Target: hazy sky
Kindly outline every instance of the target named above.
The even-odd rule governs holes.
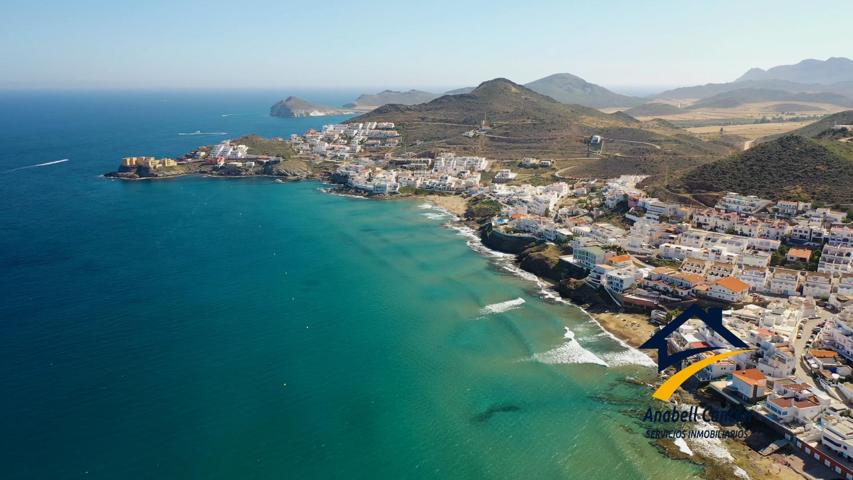
[[[162,88],[399,87],[468,86],[500,75],[522,83],[556,72],[569,72],[605,86],[668,86],[730,81],[751,67],[793,63],[805,58],[853,57],[853,43],[850,38],[853,2],[722,1],[622,2],[424,0],[415,2],[359,0],[355,2],[266,0],[218,1],[179,1],[3,0],[0,4],[0,88]]]

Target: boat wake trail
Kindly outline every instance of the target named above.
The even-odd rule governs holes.
[[[519,307],[526,302],[521,297],[506,301],[488,305],[484,307],[480,310],[480,315],[485,315],[501,313],[515,309]]]
[[[64,159],[26,166],[19,167],[4,171],[8,173],[21,170],[35,168],[43,167],[52,165],[64,163],[70,161],[68,158]]]
[[[180,136],[208,136],[223,135],[227,135],[227,132],[203,132],[198,130],[194,132],[181,132],[177,134]]]

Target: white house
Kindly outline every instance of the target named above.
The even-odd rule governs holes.
[[[758,292],[764,291],[766,287],[767,277],[767,269],[758,267],[744,267],[738,275],[738,278],[742,281],[750,285],[750,290]]]
[[[800,282],[800,275],[799,271],[778,267],[773,270],[770,278],[769,289],[770,293],[789,296],[797,295]]]
[[[604,263],[609,255],[609,253],[599,246],[594,244],[587,244],[589,245],[578,246],[573,249],[573,253],[576,263],[581,267],[591,270],[595,265]]]
[[[828,299],[831,293],[832,281],[832,277],[830,273],[814,272],[807,272],[805,276],[805,280],[803,284],[803,296],[810,296],[814,298]]]
[[[755,368],[738,370],[733,373],[732,378],[731,388],[738,393],[744,398],[751,402],[758,400],[766,395],[767,380],[765,375]]]
[[[824,246],[818,267],[818,272],[837,273],[842,273],[853,272],[853,247],[838,245],[830,245],[828,244]]]
[[[710,297],[725,302],[731,303],[744,301],[749,291],[750,285],[742,281],[736,277],[727,277],[718,280],[712,283],[706,293]]]
[[[609,289],[617,293],[622,293],[627,289],[633,287],[636,283],[636,272],[631,268],[625,268],[623,269],[615,269],[610,271],[605,274],[605,283]]]
[[[848,460],[853,459],[853,420],[846,418],[841,418],[834,423],[828,423],[824,425],[821,436],[821,445],[835,452],[843,458]]]

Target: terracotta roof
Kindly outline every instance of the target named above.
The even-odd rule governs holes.
[[[799,401],[793,403],[796,408],[809,408],[818,406],[820,404],[810,399],[808,399]]]
[[[774,333],[770,330],[766,328],[759,328],[758,330],[758,334],[762,336],[772,336],[773,334]]]
[[[811,256],[812,252],[808,249],[795,248],[791,248],[786,255],[790,257],[801,258],[808,260]]]
[[[620,263],[633,260],[631,259],[633,258],[629,255],[618,255],[610,258],[609,261],[612,263]]]
[[[812,349],[808,351],[810,355],[816,358],[833,358],[838,355],[835,351],[827,349]]]
[[[757,369],[752,367],[751,369],[741,370],[737,370],[732,374],[743,382],[753,385],[760,385],[766,383],[766,376]]]
[[[715,284],[723,287],[735,293],[740,293],[749,289],[750,285],[746,283],[735,277],[727,277],[716,281]]]
[[[768,401],[780,407],[785,408],[791,407],[793,403],[792,399],[788,398],[770,398],[772,399],[768,399]]]
[[[692,273],[684,272],[680,272],[672,276],[674,277],[682,279],[691,283],[702,283],[705,281],[705,277],[701,275]]]

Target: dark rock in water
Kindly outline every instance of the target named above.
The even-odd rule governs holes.
[[[476,422],[485,422],[489,420],[493,416],[498,413],[509,412],[517,412],[521,410],[520,406],[509,404],[499,404],[490,407],[484,411],[474,416],[472,420]]]

